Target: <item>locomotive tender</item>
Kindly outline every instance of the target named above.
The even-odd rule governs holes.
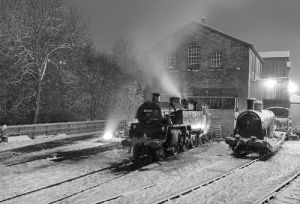
[[[240,113],[237,118],[236,125],[233,136],[225,138],[225,141],[234,152],[237,156],[255,152],[263,155],[277,151],[281,146],[285,139],[285,134],[279,134],[275,131],[276,127],[276,118],[274,113],[270,110],[262,110],[262,105],[260,101],[255,102],[255,99],[248,99],[247,104],[247,110]]]
[[[133,149],[133,162],[138,163],[145,157],[149,157],[156,161],[161,159],[168,155],[173,155],[180,151],[184,151],[188,148],[196,146],[205,139],[209,121],[209,115],[207,106],[200,106],[185,99],[182,100],[178,97],[171,97],[169,102],[160,102],[160,94],[153,92],[152,101],[144,102],[137,110],[137,115],[138,122],[131,124],[128,138],[122,141],[122,145],[125,147],[129,147]]]

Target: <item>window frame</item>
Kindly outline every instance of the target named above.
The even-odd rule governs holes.
[[[176,67],[177,63],[177,59],[176,55],[168,55],[167,58],[167,67],[169,70],[173,70],[176,69],[177,65]]]
[[[219,50],[215,51],[211,53],[210,63],[210,67],[213,68],[223,68],[223,52]]]
[[[195,69],[199,69],[200,67],[200,61],[201,63],[200,54],[201,54],[200,50],[200,46],[197,44],[191,44],[190,46],[189,44],[188,51],[188,69],[194,70]]]

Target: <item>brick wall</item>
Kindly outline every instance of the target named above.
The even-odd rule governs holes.
[[[239,98],[239,109],[245,109],[245,101],[248,96],[249,78],[249,45],[233,38],[228,37],[213,30],[200,26],[196,27],[188,28],[181,33],[177,33],[165,39],[152,48],[148,55],[152,55],[154,52],[157,57],[158,55],[158,60],[162,60],[167,70],[167,55],[176,55],[176,69],[170,69],[170,74],[179,87],[182,93],[187,93],[196,96],[230,96]],[[188,47],[192,44],[200,45],[200,68],[188,72]],[[219,69],[211,68],[211,53],[217,51],[222,51],[222,62],[223,66]],[[159,92],[159,87],[155,89]]]
[[[258,59],[256,53],[252,50],[251,45],[221,32],[205,26],[200,26],[194,23],[190,26],[186,26],[180,31],[164,39],[153,46],[146,52],[146,56],[151,56],[152,60],[149,61],[148,70],[154,69],[157,64],[162,65],[161,69],[167,70],[169,76],[173,80],[183,96],[204,96],[233,97],[237,98],[237,106],[239,111],[246,110],[246,100],[249,96],[250,82],[250,71],[258,66],[256,63],[252,65],[249,59],[251,55]],[[234,110],[212,110],[212,118],[216,118],[220,120],[222,124],[223,138],[232,133],[234,124]],[[192,44],[200,46],[200,69],[188,70],[188,47]],[[169,95],[164,88],[158,86],[160,80],[167,80],[162,77],[153,81],[152,87],[148,89],[154,92],[158,92],[163,93],[162,100],[168,100]],[[222,51],[222,67],[217,69],[211,67],[211,54],[217,51]],[[172,69],[167,68],[167,56],[176,56],[176,66]]]

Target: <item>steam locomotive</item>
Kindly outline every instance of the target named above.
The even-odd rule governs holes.
[[[274,113],[270,110],[262,110],[262,103],[253,99],[247,99],[247,110],[239,114],[237,118],[236,125],[233,136],[225,138],[225,141],[233,151],[236,156],[246,155],[249,153],[257,153],[261,155],[265,155],[277,151],[281,146],[285,139],[285,134],[279,134],[275,131],[276,127],[276,118]]]
[[[137,110],[137,115],[138,122],[131,124],[128,138],[122,141],[122,146],[132,148],[133,156],[133,163],[139,163],[146,157],[150,158],[154,161],[160,160],[169,155],[173,155],[179,152],[198,145],[202,142],[207,139],[206,134],[209,122],[208,106],[200,106],[194,102],[189,101],[185,99],[180,100],[178,97],[171,97],[169,102],[162,102],[160,99],[160,94],[154,93],[152,97],[152,101],[144,102]]]
[[[287,108],[281,107],[275,106],[277,107],[270,107],[266,109],[271,111],[275,114],[276,120],[276,129],[275,134],[285,134],[287,140],[291,139],[291,134],[290,134],[292,127],[291,129],[292,123],[290,114],[290,110]]]

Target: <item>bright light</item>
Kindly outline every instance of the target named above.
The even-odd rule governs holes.
[[[199,124],[195,124],[191,125],[191,128],[194,129],[202,129],[203,131],[204,127],[202,123],[197,123]]]
[[[110,131],[105,131],[103,138],[105,140],[111,140],[113,137],[113,133]]]
[[[276,84],[277,83],[276,80],[272,79],[267,79],[264,83],[267,88],[273,88]]]
[[[289,83],[288,90],[290,93],[294,93],[298,90],[298,86],[296,84],[291,81]]]

